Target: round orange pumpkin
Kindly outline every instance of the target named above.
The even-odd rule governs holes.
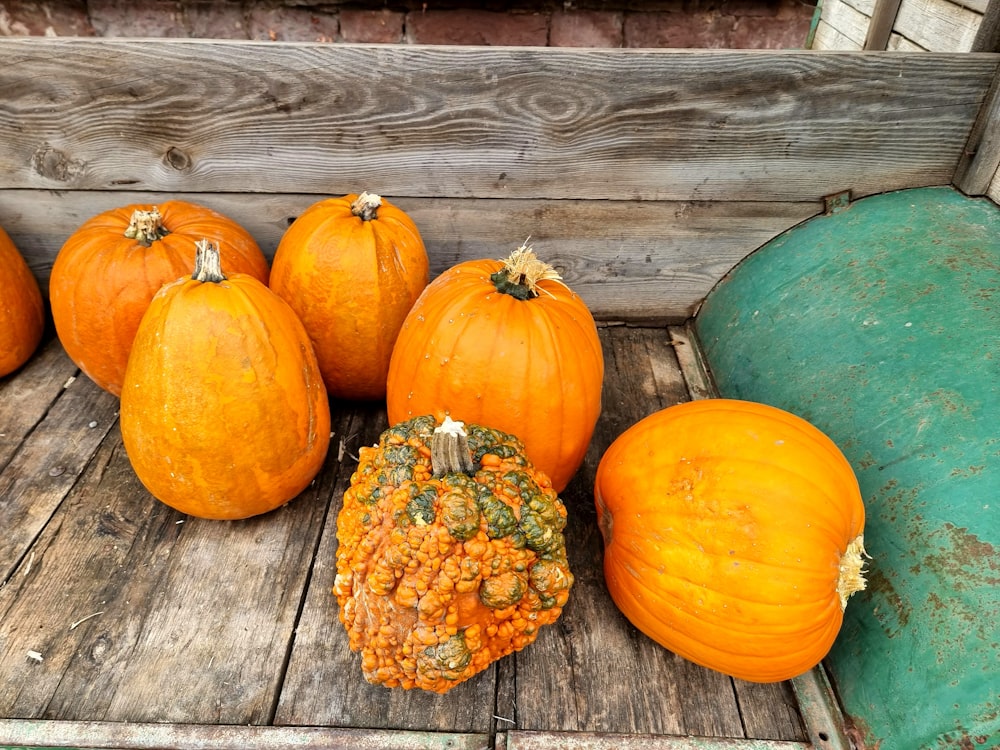
[[[520,437],[532,462],[549,476],[556,491],[561,492],[581,465],[600,413],[604,367],[602,351],[594,321],[585,303],[562,283],[554,269],[538,259],[530,248],[522,246],[505,261],[477,260],[457,264],[430,283],[407,316],[392,353],[387,384],[387,406],[390,425],[424,414],[436,414],[492,427]]]
[[[616,439],[603,456],[596,475],[595,496],[600,528],[605,540],[604,569],[608,590],[619,609],[642,632],[685,659],[738,678],[756,682],[782,681],[808,671],[824,658],[840,629],[848,597],[862,588],[864,506],[853,470],[837,446],[824,433],[800,417],[771,406],[731,399],[708,399],[668,407],[641,420]]]
[[[293,307],[311,336],[329,394],[339,398],[361,400],[383,399],[391,351],[403,320],[429,279],[428,257],[417,227],[406,213],[377,195],[368,192],[323,200],[311,206],[293,222],[281,239],[273,260],[269,286]]]
[[[109,210],[90,218],[67,239],[55,259],[48,288],[56,332],[68,355],[96,384],[115,395],[120,395],[128,357],[139,321],[154,294],[165,284],[193,272],[193,244],[204,237],[218,245],[227,271],[251,274],[266,285],[268,278],[268,261],[251,235],[234,221],[210,209],[183,201],[167,201],[156,206],[135,204]]]
[[[43,335],[45,323],[44,304],[38,283],[24,259],[7,233],[0,227],[0,377],[15,371],[27,361],[37,348]]]
[[[125,376],[120,408],[120,422],[124,447],[138,477],[155,498],[186,514],[213,519],[240,519],[264,513],[286,503],[302,491],[317,474],[326,456],[330,435],[330,406],[308,335],[290,307],[253,276],[241,274],[222,275],[216,249],[209,243],[200,243],[194,275],[164,286],[154,297],[140,323]]]

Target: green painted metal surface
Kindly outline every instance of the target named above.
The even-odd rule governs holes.
[[[1000,748],[1000,209],[989,200],[969,198],[950,188],[923,188],[864,198],[838,213],[816,217],[784,233],[748,257],[711,292],[694,323],[721,395],[771,403],[811,420],[838,443],[855,468],[867,506],[866,544],[869,552],[869,587],[849,601],[842,630],[826,663],[846,711],[869,749]]]

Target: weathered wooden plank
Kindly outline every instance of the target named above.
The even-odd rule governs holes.
[[[694,307],[734,264],[782,231],[822,211],[821,204],[805,202],[777,203],[621,201],[522,201],[397,198],[386,195],[413,217],[427,245],[434,275],[461,260],[505,257],[529,236],[538,254],[558,268],[567,284],[581,295],[598,319],[654,322],[687,320]],[[63,242],[86,218],[109,208],[136,203],[157,203],[172,197],[199,202],[236,219],[249,230],[270,258],[289,222],[322,195],[171,194],[115,193],[74,191],[56,194],[27,190],[6,191],[0,207],[0,224],[10,233],[45,289],[51,265]]]
[[[512,731],[507,733],[503,747],[507,750],[808,750],[814,746],[805,743],[774,740],[757,740],[699,737],[667,737],[604,733],[567,733],[520,731]]]
[[[288,727],[114,723],[102,722],[33,721],[0,719],[0,745],[41,747],[98,748],[105,750],[158,750],[169,747],[175,750],[330,750],[486,750],[491,746],[487,736],[447,733],[366,730],[346,728]]]
[[[66,356],[58,342],[53,337],[42,345],[19,371],[0,379],[0,471],[5,467],[25,437],[38,423],[61,393],[63,387],[77,372],[76,366]]]
[[[129,660],[139,633],[146,625],[145,608],[159,583],[180,529],[177,515],[145,496],[129,465],[115,428],[102,444],[72,493],[49,522],[26,560],[0,593],[0,671],[6,678],[0,685],[0,716],[24,718],[103,719]]]
[[[50,715],[61,719],[236,724],[267,723],[271,718],[318,533],[325,515],[329,488],[319,481],[288,505],[264,517],[229,523],[190,519],[153,500],[135,478],[115,428],[109,435],[74,493],[55,514],[32,551],[36,555],[30,576],[20,571],[0,592],[4,612],[0,628],[0,672],[11,677],[0,686],[0,715],[34,718]],[[27,657],[28,650],[41,654],[42,662]]]
[[[294,649],[290,657],[274,719],[277,725],[313,724],[377,728],[382,727],[476,733],[492,731],[496,674],[492,667],[443,695],[417,690],[392,690],[367,683],[362,676],[359,656],[350,651],[332,590],[336,573],[336,524],[342,496],[355,466],[358,446],[375,444],[386,425],[384,411],[373,409],[359,415],[334,437],[332,452],[340,467],[330,488],[331,508],[315,555],[309,587],[296,630]]]
[[[981,195],[987,192],[1000,166],[1000,75],[999,73],[970,135],[967,145],[958,164],[953,181],[956,187],[970,195]]]
[[[5,93],[5,117],[0,126],[0,183],[6,188],[239,192],[345,192],[360,185],[382,184],[382,191],[396,196],[693,200],[815,200],[849,186],[859,195],[946,181],[993,70],[989,60],[952,55],[813,54],[809,51],[658,50],[320,45],[189,40],[33,39],[0,39],[0,87]]]
[[[571,514],[567,535],[576,586],[564,616],[531,646],[443,696],[373,687],[362,680],[357,656],[349,652],[332,593],[337,509],[361,445],[374,442],[386,421],[380,406],[335,403],[333,448],[318,480],[295,501],[269,515],[236,524],[189,519],[150,498],[131,470],[116,427],[107,434],[82,475],[33,543],[31,565],[26,556],[0,592],[0,695],[0,743],[147,748],[143,726],[162,727],[148,737],[176,747],[227,747],[226,743],[333,742],[407,747],[444,741],[455,747],[478,747],[494,732],[514,730],[655,735],[668,744],[677,736],[801,739],[802,731],[787,715],[787,686],[744,690],[724,676],[682,660],[640,634],[616,611],[603,583],[600,540],[591,493],[596,465],[608,444],[627,427],[656,408],[687,399],[690,380],[683,376],[674,353],[681,348],[664,330],[613,326],[600,329],[608,368],[604,413],[583,468],[563,495]],[[347,734],[300,731],[297,727],[354,727]],[[240,724],[274,724],[274,728],[229,726]]]
[[[824,20],[820,20],[817,26],[812,45],[812,50],[819,51],[846,51],[861,50],[862,44],[853,40],[834,26]]]
[[[67,382],[44,415],[16,450],[0,474],[0,513],[4,521],[4,532],[0,536],[0,581],[7,581],[22,560],[28,565],[32,562],[28,551],[33,541],[49,521],[86,467],[98,445],[115,422],[117,399],[99,388],[86,377],[81,376]],[[66,370],[65,356],[47,352],[26,370],[29,385],[36,376],[32,368],[36,365],[49,371],[37,376],[46,390],[51,389]]]
[[[865,43],[872,17],[861,12],[842,0],[834,0],[830,2],[824,2],[822,9],[822,19],[844,36],[851,41],[851,49],[863,49]]]
[[[888,46],[901,0],[878,0],[873,11],[865,39],[864,50],[886,50]]]
[[[931,52],[968,52],[972,48],[981,19],[981,14],[946,0],[902,0],[898,12],[894,30]]]

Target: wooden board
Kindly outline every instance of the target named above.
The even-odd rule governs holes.
[[[434,277],[454,263],[469,259],[505,257],[529,237],[539,255],[557,267],[567,284],[585,300],[595,317],[602,320],[661,323],[685,321],[718,280],[742,258],[784,230],[822,211],[822,204],[806,202],[673,202],[645,201],[628,204],[612,201],[504,201],[492,199],[427,199],[390,198],[413,217],[427,246]],[[38,190],[9,190],[0,201],[0,225],[7,230],[45,290],[52,262],[66,238],[89,216],[114,207],[136,203],[158,203],[173,197],[199,202],[236,219],[249,230],[270,259],[287,225],[318,196],[295,195],[179,194],[116,193],[72,191],[39,200]]]
[[[166,40],[23,39],[0,39],[0,90],[5,91],[5,116],[0,125],[0,188],[326,194],[364,188],[399,197],[542,199],[803,201],[849,188],[861,196],[902,187],[946,182],[996,66],[994,58],[876,53],[817,55],[811,51],[679,50],[626,50],[370,46]]]
[[[132,472],[115,421],[115,402],[81,375],[66,384],[67,359],[52,341],[21,372],[0,380],[0,412],[5,424],[16,424],[8,402],[49,404],[33,411],[33,425],[9,430],[20,436],[0,474],[5,524],[0,618],[0,744],[74,744],[91,747],[237,747],[278,747],[294,738],[304,746],[435,747],[427,738],[458,748],[484,747],[509,731],[591,735],[698,736],[727,741],[756,740],[748,748],[805,746],[806,733],[791,684],[749,685],[687,663],[643,637],[616,611],[604,587],[591,487],[598,460],[613,439],[641,416],[692,395],[667,330],[613,326],[600,331],[608,366],[603,414],[583,468],[563,494],[571,515],[566,536],[576,583],[563,617],[526,650],[504,660],[444,696],[372,687],[362,680],[357,656],[349,651],[332,594],[337,509],[360,446],[374,441],[386,422],[380,406],[335,404],[331,450],[320,476],[298,499],[269,515],[237,523],[199,521],[177,513],[149,497]],[[55,458],[68,469],[57,477],[47,476]],[[45,512],[26,513],[42,493]],[[57,485],[42,492],[33,485],[51,481]]]

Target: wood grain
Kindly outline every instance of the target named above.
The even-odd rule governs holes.
[[[5,91],[5,115],[0,124],[0,188],[266,193],[281,192],[348,192],[363,187],[396,196],[468,198],[655,200],[814,200],[849,187],[858,195],[946,182],[995,67],[993,60],[974,57],[875,53],[819,55],[809,51],[673,50],[368,46],[183,40],[0,39],[0,90]]]
[[[556,266],[567,284],[583,298],[597,319],[648,323],[677,322],[687,319],[704,296],[738,261],[781,232],[822,211],[820,202],[701,202],[453,199],[398,198],[387,196],[412,216],[427,246],[434,275],[463,260],[505,257],[529,237],[539,256]],[[87,217],[110,208],[138,203],[154,204],[167,199],[167,194],[113,193],[74,191],[41,197],[36,190],[6,190],[0,205],[0,223],[12,237],[45,289],[52,263],[64,241]],[[240,222],[255,237],[270,259],[288,224],[319,197],[310,195],[181,194],[172,196],[204,204]]]
[[[567,537],[576,582],[564,615],[531,645],[443,696],[371,686],[362,679],[357,656],[349,650],[332,591],[336,545],[336,514],[360,446],[374,442],[386,423],[379,404],[334,403],[332,451],[315,483],[285,508],[242,523],[209,522],[188,518],[153,500],[138,482],[125,454],[110,403],[104,435],[90,441],[70,437],[75,480],[52,497],[42,519],[4,515],[17,562],[0,593],[0,744],[43,744],[56,738],[94,747],[146,747],[156,737],[173,747],[197,747],[208,740],[238,743],[333,742],[331,746],[418,747],[423,738],[436,738],[449,748],[484,747],[495,733],[526,730],[586,736],[614,732],[647,737],[695,736],[796,743],[804,738],[785,685],[750,688],[678,658],[639,633],[617,612],[604,587],[592,489],[597,464],[606,447],[633,422],[659,408],[692,397],[674,352],[681,346],[666,329],[610,326],[599,329],[607,365],[603,415],[583,466],[563,495],[570,513]],[[20,381],[49,384],[35,397],[53,403],[43,420],[22,439],[2,477],[16,467],[50,465],[45,456],[64,456],[53,438],[30,445],[43,434],[72,436],[104,393],[81,377],[65,389],[56,375],[67,367],[57,341],[3,386],[10,393]],[[38,493],[18,483],[4,496],[17,507]],[[122,735],[123,727],[161,727],[146,738],[139,730]],[[327,734],[295,727],[336,728]]]

